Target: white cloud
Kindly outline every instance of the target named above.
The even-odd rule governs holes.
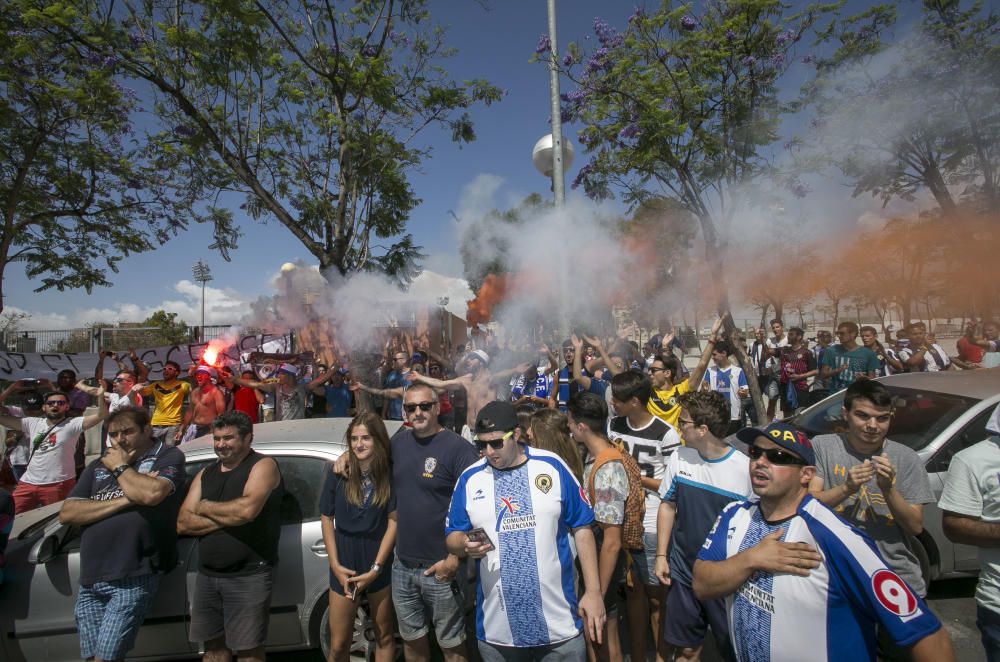
[[[43,312],[7,305],[4,313],[25,313],[30,316],[18,325],[22,330],[53,330],[79,328],[98,322],[113,324],[141,322],[159,309],[171,313],[177,313],[178,318],[191,325],[199,325],[201,320],[201,285],[187,280],[181,280],[174,284],[173,289],[179,296],[150,305],[134,303],[121,303],[112,308],[79,308],[64,312]],[[207,286],[205,290],[205,323],[209,325],[220,324],[236,324],[249,308],[249,298],[229,288],[215,288]]]

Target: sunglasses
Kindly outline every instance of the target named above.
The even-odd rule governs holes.
[[[648,371],[652,374],[658,372],[667,370],[666,369],[666,368],[650,367]]]
[[[60,407],[64,406],[68,406],[68,401],[63,400],[59,401],[46,401],[44,404],[48,406]]]
[[[122,382],[131,381],[131,379],[129,378],[117,377],[113,379],[113,382]]]
[[[475,438],[474,442],[478,450],[480,451],[484,450],[487,445],[494,450],[501,450],[505,442],[514,435],[514,431],[512,429],[499,439],[486,441]]]
[[[419,407],[421,411],[426,412],[430,411],[436,403],[432,402],[423,402],[419,403],[404,404],[403,407],[404,411],[408,413],[414,413],[417,409]]]
[[[789,452],[776,448],[763,449],[755,445],[750,445],[748,448],[749,457],[753,460],[759,460],[762,456],[766,457],[769,463],[775,465],[796,465],[805,466],[806,462],[797,456]]]

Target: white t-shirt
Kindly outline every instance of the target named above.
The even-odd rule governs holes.
[[[133,406],[127,394],[123,396],[113,392],[106,392],[105,396],[109,406],[108,407],[109,414],[128,407]],[[140,407],[142,406],[142,396],[136,393],[136,402],[135,406]]]
[[[30,452],[29,446],[26,438],[23,433],[19,433],[18,443],[9,450],[8,458],[12,466],[22,466],[28,463]],[[18,406],[7,406],[6,408],[9,414],[16,417],[23,418],[25,414],[22,408]]]
[[[77,441],[83,430],[83,417],[66,418],[55,427],[45,418],[26,417],[21,419],[22,429],[28,440],[29,450],[35,449],[25,473],[21,478],[22,482],[35,485],[45,485],[62,482],[75,477],[75,453]],[[47,437],[35,439],[44,434],[52,428]]]
[[[959,452],[952,457],[938,506],[941,510],[976,518],[988,523],[1000,523],[1000,437],[994,435],[987,439]],[[979,547],[979,557],[981,566],[976,594],[977,603],[1000,614],[1000,548]]]

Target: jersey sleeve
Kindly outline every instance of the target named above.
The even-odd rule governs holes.
[[[831,578],[831,584],[836,584],[837,590],[864,616],[878,623],[897,645],[907,648],[940,629],[941,623],[924,602],[896,573],[890,570],[869,539],[859,532],[846,526],[835,532],[822,525],[810,525],[809,529],[823,553]]]
[[[331,518],[335,518],[335,495],[339,478],[331,469],[327,474],[323,485],[320,500],[320,507],[319,505],[320,514]]]
[[[175,493],[182,488],[186,480],[185,457],[182,451],[176,447],[171,447],[154,462],[152,469],[157,472],[157,478],[169,481],[172,485],[172,492]]]
[[[982,517],[983,509],[982,490],[977,476],[974,470],[959,453],[952,458],[938,505],[941,510],[955,513],[972,517]]]
[[[662,501],[676,502],[676,491],[675,480],[679,466],[679,453],[675,451],[667,459],[663,476],[659,490],[659,494]]]
[[[583,489],[571,472],[563,463],[556,467],[560,477],[562,510],[561,519],[566,526],[572,529],[592,523],[594,519],[594,512],[587,500]]]
[[[466,494],[467,480],[464,474],[457,482],[454,489],[445,523],[445,534],[446,536],[455,531],[468,531],[473,528],[467,510],[467,499]]]
[[[744,504],[738,502],[732,502],[723,508],[709,532],[707,537],[697,555],[697,559],[708,561],[724,561],[727,557],[727,542],[729,523]]]
[[[745,371],[741,370],[740,369],[737,384],[739,388],[744,388],[748,387],[748,383]]]

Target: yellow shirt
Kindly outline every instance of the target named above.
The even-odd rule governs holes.
[[[647,409],[651,414],[664,420],[677,429],[681,406],[677,401],[677,397],[690,391],[689,380],[686,379],[666,390],[653,390],[653,394],[647,403]]]
[[[180,381],[167,388],[162,381],[156,381],[140,391],[144,395],[153,395],[155,400],[155,409],[150,424],[154,426],[171,426],[178,425],[182,422],[181,411],[185,398],[192,388],[188,382]]]

